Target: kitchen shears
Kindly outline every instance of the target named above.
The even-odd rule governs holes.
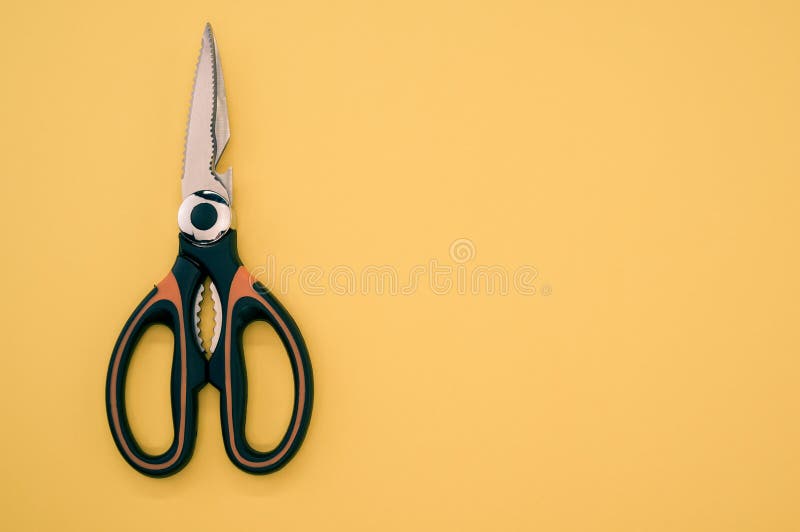
[[[270,292],[252,277],[238,257],[235,230],[231,229],[232,180],[231,169],[219,174],[215,169],[230,136],[225,88],[216,42],[210,25],[205,26],[196,71],[186,138],[182,184],[182,202],[178,211],[179,239],[178,256],[171,270],[140,303],[124,326],[113,350],[107,375],[106,400],[108,420],[114,440],[121,454],[132,467],[146,475],[161,477],[178,472],[191,458],[197,431],[197,393],[208,381],[220,391],[222,432],[227,454],[236,466],[250,473],[265,474],[281,468],[294,456],[303,441],[311,416],[313,393],[312,369],[304,341],[292,317]],[[245,437],[247,381],[241,336],[248,325],[258,320],[266,321],[274,328],[288,354],[294,380],[294,401],[292,415],[284,436],[274,449],[264,452],[254,449]],[[126,373],[137,342],[145,330],[152,324],[163,324],[170,328],[175,339],[171,375],[171,403],[174,437],[168,450],[158,455],[147,454],[139,446],[128,424],[125,402]],[[209,358],[205,356],[197,317],[200,306],[203,283],[209,277],[216,317]]]

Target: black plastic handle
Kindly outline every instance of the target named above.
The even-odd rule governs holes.
[[[126,461],[140,473],[161,478],[179,471],[191,458],[197,434],[197,392],[208,381],[220,390],[223,439],[230,459],[242,470],[257,474],[266,474],[280,469],[292,458],[302,444],[310,422],[313,399],[313,376],[307,349],[295,322],[284,308],[266,288],[254,281],[237,256],[235,231],[231,230],[214,244],[199,245],[180,234],[179,255],[172,270],[140,304],[127,322],[116,343],[108,370],[106,397],[108,419],[114,441]],[[279,336],[289,357],[294,379],[294,404],[291,420],[280,443],[272,451],[264,452],[253,449],[246,440],[245,431],[247,399],[247,378],[243,355],[242,336],[247,325],[259,319],[268,322]],[[174,436],[170,449],[159,455],[149,455],[140,448],[128,424],[124,398],[126,373],[137,342],[147,328],[154,324],[163,324],[170,328],[175,338],[171,383],[171,400]],[[195,340],[191,301],[207,274],[219,291],[222,308],[220,341],[208,363]]]
[[[187,296],[180,287],[196,285],[199,272],[180,258],[172,271],[150,292],[132,314],[122,331],[114,348],[109,366],[106,389],[106,403],[108,420],[114,440],[120,452],[127,462],[138,471],[146,475],[160,477],[175,473],[185,466],[193,452],[197,429],[197,403],[196,399],[198,388],[206,381],[206,362],[195,346],[191,331],[191,318],[186,304]],[[175,340],[171,379],[171,405],[174,435],[172,445],[161,455],[150,455],[143,451],[134,436],[128,422],[125,403],[125,388],[127,372],[136,345],[147,328],[156,324],[163,324],[171,330]]]
[[[310,420],[313,401],[313,375],[308,353],[302,337],[293,319],[272,294],[262,285],[254,281],[244,266],[240,266],[233,277],[227,296],[226,314],[222,329],[222,357],[212,357],[211,378],[221,391],[221,414],[223,438],[229,458],[240,468],[253,474],[267,474],[280,469],[292,458],[302,444]],[[292,415],[284,436],[275,448],[267,452],[256,451],[247,441],[245,433],[247,398],[247,377],[243,356],[242,337],[245,329],[252,321],[265,321],[273,327],[281,340],[289,358],[293,374],[294,386],[294,403]]]

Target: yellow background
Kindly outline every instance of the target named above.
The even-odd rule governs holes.
[[[319,530],[772,531],[800,530],[799,315],[800,13],[796,2],[702,2],[150,2],[4,2],[0,49],[4,181],[3,208],[0,512],[5,530]],[[104,386],[110,351],[129,313],[175,259],[183,133],[200,34],[207,19],[215,26],[228,88],[232,140],[224,160],[234,168],[241,256],[253,270],[273,255],[279,266],[392,265],[402,272],[433,259],[449,264],[448,245],[459,237],[474,242],[477,264],[537,267],[537,295],[438,295],[424,286],[411,296],[307,294],[294,283],[281,299],[298,320],[310,348],[316,376],[316,404],[307,442],[287,469],[268,477],[251,477],[229,464],[222,445],[216,390],[201,391],[199,440],[191,464],[177,476],[157,481],[132,471],[115,450],[105,419]],[[170,332],[158,328],[147,334],[131,370],[131,420],[147,449],[162,449],[171,438],[167,402]],[[254,387],[251,437],[262,447],[274,439],[289,389],[268,328],[246,333]]]

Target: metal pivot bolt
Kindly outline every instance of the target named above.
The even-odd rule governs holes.
[[[231,210],[226,200],[219,194],[209,191],[200,191],[187,196],[183,201],[178,212],[178,223],[180,230],[194,241],[200,243],[208,243],[215,242],[227,232],[231,225]]]

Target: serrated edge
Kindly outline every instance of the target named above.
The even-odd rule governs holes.
[[[213,281],[210,281],[209,286],[212,305],[213,334],[210,343],[209,353],[213,354],[216,349],[220,338],[222,319],[219,319],[222,307],[219,293]],[[194,304],[194,325],[195,339],[199,348],[203,353],[207,352],[203,344],[200,327],[201,317],[202,302],[206,296],[205,279],[196,292]]]
[[[211,118],[208,127],[208,131],[211,147],[211,156],[207,164],[210,177],[219,184],[224,191],[229,205],[232,201],[232,169],[228,168],[225,172],[219,173],[216,167],[222,155],[217,134],[219,103],[220,97],[219,92],[219,79],[222,75],[218,50],[213,29],[208,22],[201,38],[201,46],[195,66],[188,116],[184,133],[184,146],[182,162],[182,180],[186,175],[186,163],[189,140],[188,134],[190,129],[195,92],[197,85],[199,68],[208,36],[208,51],[210,56],[211,76]],[[226,145],[230,136],[230,124],[226,123]]]
[[[195,340],[200,350],[205,353],[205,349],[202,342],[200,327],[200,321],[201,305],[203,297],[203,293],[205,290],[204,284],[201,284],[197,290],[195,295],[194,306],[194,313],[193,311],[194,318],[193,322],[195,335]]]
[[[222,307],[219,293],[213,281],[210,283],[211,293],[214,324],[213,333],[211,341],[211,352],[213,353],[216,349],[220,338],[222,319],[217,319],[218,315],[221,318]]]

